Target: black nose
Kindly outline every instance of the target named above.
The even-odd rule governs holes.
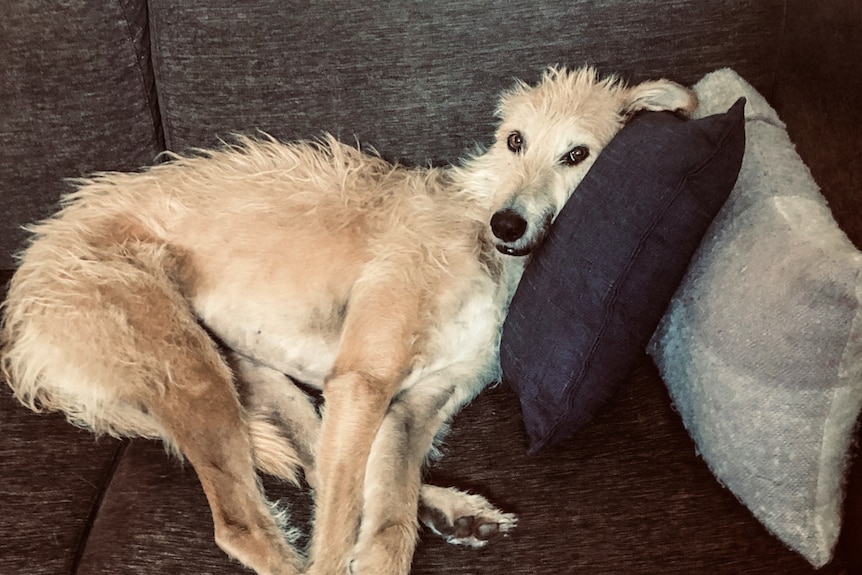
[[[505,209],[497,212],[492,216],[490,223],[492,231],[497,238],[505,242],[512,242],[517,240],[523,236],[527,226],[527,221],[513,209]]]

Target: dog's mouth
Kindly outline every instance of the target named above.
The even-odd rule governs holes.
[[[496,249],[501,253],[505,255],[517,257],[522,257],[527,255],[532,251],[532,246],[527,245],[527,246],[518,247],[510,245],[502,244],[495,244]]]

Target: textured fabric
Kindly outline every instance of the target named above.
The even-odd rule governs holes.
[[[855,0],[834,0],[828,3],[811,3],[806,0],[787,0],[787,20],[775,88],[771,100],[781,118],[787,125],[789,135],[825,197],[840,227],[857,248],[862,247],[862,170],[852,159],[862,159],[862,119],[858,112],[862,96],[862,74],[858,68],[859,58],[844,58],[842,54],[858,54],[862,30],[862,3]],[[862,459],[857,457],[846,493],[842,531],[838,549],[862,571]],[[859,442],[861,429],[857,433],[857,446]]]
[[[73,573],[77,555],[87,539],[91,514],[98,504],[106,477],[110,474],[120,443],[114,440],[104,439],[96,441],[90,433],[74,428],[57,414],[38,416],[20,406],[13,398],[5,383],[0,378],[0,536],[0,574],[51,575]]]
[[[25,236],[20,227],[55,211],[60,194],[71,190],[62,179],[79,177],[95,170],[132,169],[151,163],[159,150],[155,127],[152,72],[147,71],[144,47],[146,16],[144,0],[72,0],[64,2],[44,2],[32,0],[6,0],[0,4],[0,149],[3,155],[0,165],[0,270],[13,267],[12,254],[20,248]]]
[[[696,121],[685,121],[669,113],[645,113],[632,120],[606,147],[559,215],[545,241],[530,262],[513,299],[503,328],[501,356],[504,379],[518,390],[532,453],[568,439],[586,425],[612,396],[653,333],[705,231],[731,191],[742,160],[744,141],[743,100],[729,111]]]
[[[788,18],[781,60],[786,64],[778,68],[775,94],[771,98],[765,94],[787,126],[790,137],[828,202],[839,225],[858,248],[862,248],[862,171],[842,158],[862,158],[862,116],[859,112],[862,99],[862,74],[858,68],[859,62],[853,58],[842,58],[840,54],[857,54],[862,43],[862,3],[855,0],[834,0],[813,6],[808,0],[788,0]],[[862,566],[862,535],[860,533],[859,558]],[[740,72],[752,85],[748,76]]]
[[[251,573],[219,549],[214,540],[211,512],[192,466],[167,457],[161,445],[154,441],[133,440],[117,468],[93,524],[87,546],[82,552],[77,575],[109,574],[148,575],[167,573],[192,573],[199,575],[232,573],[245,574]],[[289,512],[291,528],[307,533],[311,510],[310,494],[268,478],[264,483],[271,502],[284,498],[282,509]],[[301,537],[298,542],[301,546],[308,540]]]
[[[835,223],[807,169],[796,154],[781,122],[768,104],[734,73],[727,70],[713,73],[696,86],[705,114],[741,94],[753,100],[748,112],[748,150],[736,189],[704,244],[653,342],[652,350],[685,423],[717,478],[739,497],[768,528],[817,567],[828,562],[839,534],[843,484],[849,447],[862,405],[862,257]]]
[[[426,7],[427,16],[407,2],[300,3],[271,0],[198,2],[153,0],[149,7],[160,34],[153,33],[165,82],[158,86],[170,100],[175,148],[214,143],[214,135],[263,127],[282,137],[310,137],[327,128],[350,140],[352,133],[405,161],[452,161],[475,141],[488,142],[495,93],[516,75],[533,82],[545,64],[592,62],[637,78],[664,76],[690,83],[715,67],[734,66],[767,95],[779,70],[800,72],[783,85],[784,117],[820,184],[859,181],[857,93],[848,89],[859,79],[857,0],[817,3],[779,0],[587,2],[438,2]],[[456,419],[443,460],[432,469],[432,479],[485,493],[502,508],[520,513],[515,533],[478,551],[450,546],[424,531],[413,570],[416,575],[499,573],[547,575],[761,574],[812,575],[815,570],[771,536],[728,491],[721,488],[696,454],[655,370],[644,361],[607,411],[564,449],[528,457],[516,396],[506,386],[486,391]],[[140,573],[250,573],[214,549],[210,516],[191,468],[168,459],[159,443],[133,441],[97,513],[91,505],[109,473],[101,474],[103,439],[97,441],[55,416],[34,414],[10,402],[0,407],[0,574],[125,574],[130,564]],[[147,47],[140,16],[127,32],[131,43],[105,41],[106,26],[114,30],[119,5],[108,1],[12,2],[0,5],[0,71],[31,64],[13,100],[6,99],[17,79],[0,76],[0,126],[35,118],[27,144],[11,130],[0,148],[0,240],[5,247],[13,230],[29,217],[16,210],[44,194],[54,200],[62,187],[58,179],[95,169],[149,163],[151,156],[125,161],[128,124],[115,118],[151,89],[146,86],[120,97],[113,82],[86,82],[94,91],[79,89],[89,62],[113,61],[109,73],[126,76],[129,46]],[[858,186],[831,185],[830,201],[852,239],[862,241]],[[270,496],[290,498],[296,525],[303,526],[302,501],[290,488],[266,481]],[[95,519],[80,569],[69,566],[87,516]],[[854,574],[840,556],[817,575]],[[782,38],[785,3],[799,24]],[[120,0],[124,14],[141,14],[142,0]],[[98,108],[97,121],[80,122],[81,111]],[[776,50],[780,42],[794,49],[779,63]],[[858,552],[861,540],[847,537],[846,549]],[[810,25],[835,8],[837,19]],[[861,472],[849,492],[862,494]],[[83,30],[71,42],[64,29]],[[5,50],[14,44],[18,53],[14,62]],[[16,507],[6,505],[13,484]],[[50,120],[36,132],[45,110]],[[15,16],[24,5],[32,16]]]
[[[502,3],[485,0],[329,2],[261,2],[152,0],[151,5],[155,62],[168,147],[177,150],[216,143],[216,137],[262,129],[284,139],[313,138],[328,130],[348,142],[354,138],[379,150],[385,157],[411,164],[452,163],[477,142],[490,143],[493,125],[492,114],[499,90],[510,87],[514,76],[535,83],[545,65],[594,63],[602,69],[638,80],[668,75],[681,82],[694,82],[709,70],[730,65],[741,67],[761,89],[769,90],[783,16],[783,2],[777,0],[716,2],[664,2],[660,9],[652,2],[623,0],[562,2],[545,0],[524,0]]]
[[[519,428],[517,399],[506,385],[487,391],[455,421],[446,456],[432,472],[433,481],[471,487],[496,503],[519,514],[519,525],[510,536],[480,551],[453,549],[426,534],[412,575],[436,575],[442,573],[503,573],[541,575],[727,574],[781,574],[814,573],[810,566],[757,525],[739,503],[708,476],[686,439],[676,435],[681,429],[678,415],[671,410],[663,384],[644,355],[612,405],[563,449],[546,450],[532,457],[526,454],[524,437],[516,432]],[[844,567],[838,562],[819,573],[841,573]]]
[[[677,414],[671,410],[665,387],[645,355],[640,358],[633,377],[612,406],[564,450],[545,451],[536,456],[527,456],[516,395],[505,386],[489,389],[455,418],[453,429],[443,445],[444,458],[432,466],[427,479],[437,485],[453,485],[480,493],[505,510],[518,513],[519,523],[512,534],[479,550],[449,545],[423,528],[411,575],[470,574],[561,575],[631,575],[752,574],[813,575],[813,568],[770,535],[727,490],[720,487],[694,452]],[[212,540],[212,524],[205,498],[192,469],[168,458],[159,443],[133,440],[107,492],[76,575],[191,573],[202,575],[249,575],[246,569],[220,552]],[[291,524],[308,537],[309,495],[264,477],[268,497],[290,506]],[[846,575],[845,566],[837,563],[818,571],[818,575]]]

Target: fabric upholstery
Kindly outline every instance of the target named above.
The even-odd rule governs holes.
[[[195,472],[190,465],[166,457],[163,448],[157,442],[132,441],[116,469],[92,526],[88,544],[82,552],[78,570],[79,574],[102,574],[117,573],[117,565],[123,564],[123,575],[151,575],[157,573],[187,573],[193,568],[194,574],[243,573],[249,572],[225,555],[217,546],[213,538],[211,513]],[[307,533],[312,501],[308,493],[269,478],[263,483],[272,502],[284,498],[284,507],[289,509],[291,526],[300,527]],[[307,538],[297,541],[301,546]]]
[[[79,177],[95,170],[132,169],[151,163],[160,149],[155,126],[152,75],[143,65],[142,36],[146,21],[145,0],[106,1],[76,0],[46,3],[29,0],[9,0],[0,5],[0,149],[4,150],[0,168],[0,199],[4,212],[0,237],[0,269],[12,269],[12,254],[21,248],[25,236],[20,227],[55,212],[60,195],[71,190],[63,178]]]
[[[443,444],[444,458],[430,467],[429,482],[471,489],[520,517],[516,532],[479,550],[449,545],[423,528],[411,575],[438,575],[442,573],[500,573],[551,575],[574,572],[585,575],[654,574],[658,565],[663,573],[685,575],[702,572],[718,575],[749,573],[797,575],[814,573],[802,557],[789,551],[750,516],[734,497],[717,483],[695,453],[677,414],[671,409],[666,390],[645,354],[638,361],[633,376],[620,391],[615,402],[565,449],[547,450],[535,456],[527,455],[516,395],[505,385],[489,389],[455,418],[452,431]],[[168,459],[158,443],[133,440],[107,491],[77,574],[87,575],[139,574],[192,572],[202,575],[245,575],[249,571],[219,552],[212,540],[212,524],[201,489],[191,468]],[[291,523],[308,536],[309,496],[265,477],[267,496],[290,505]],[[822,569],[818,574],[837,575],[846,572],[841,564]]]
[[[858,61],[841,55],[855,53],[859,45],[859,35],[862,28],[862,3],[847,0],[814,5],[804,0],[788,0],[785,30],[774,89],[769,99],[786,125],[790,137],[811,172],[839,225],[856,247],[862,249],[862,193],[862,171],[848,158],[862,158],[862,138],[858,137],[860,127],[857,110],[862,98],[862,74],[855,67]],[[862,461],[857,457],[846,491],[845,516],[839,547],[857,568],[857,572],[862,572]]]
[[[500,5],[483,1],[409,2],[374,1],[350,4],[327,1],[299,4],[286,11],[278,2],[238,3],[228,0],[196,1],[152,0],[154,56],[167,143],[172,150],[215,144],[217,136],[262,129],[284,139],[317,137],[324,131],[374,147],[387,158],[411,164],[452,163],[477,142],[490,143],[493,126],[492,112],[499,90],[510,87],[514,76],[535,83],[544,67],[556,63],[572,66],[589,63],[636,80],[667,75],[668,54],[673,54],[675,81],[692,83],[709,71],[733,61],[759,88],[768,90],[771,77],[763,63],[775,59],[783,5],[780,1],[713,3],[673,2],[659,11],[650,3],[611,0],[606,2],[523,0]],[[747,56],[757,52],[758,61]]]
[[[104,478],[109,475],[119,453],[119,441],[105,438],[96,441],[90,433],[73,427],[57,414],[37,416],[19,406],[4,383],[0,389],[0,507],[0,533],[0,572],[9,574],[50,575],[74,572],[78,554],[87,545],[91,515],[98,506],[104,487]]]
[[[534,82],[545,65],[592,63],[635,80],[663,76],[689,84],[718,66],[733,66],[774,102],[851,238],[861,241],[860,196],[832,183],[858,178],[861,172],[851,112],[862,98],[851,90],[859,69],[856,35],[862,27],[856,0],[815,3],[796,0],[533,2],[444,1],[434,3],[369,1],[359,5],[331,2],[142,0],[45,2],[13,0],[0,7],[0,265],[10,270],[9,249],[21,241],[20,224],[50,212],[66,178],[96,169],[146,165],[162,147],[133,143],[157,138],[163,126],[173,150],[212,144],[232,131],[263,128],[282,138],[318,136],[323,129],[379,147],[386,157],[412,163],[453,161],[476,142],[489,143],[495,94],[515,76]],[[475,490],[521,518],[515,533],[478,551],[450,546],[423,530],[413,573],[561,573],[642,575],[688,573],[812,575],[813,568],[768,533],[731,494],[716,483],[670,405],[665,386],[645,355],[606,411],[568,447],[529,457],[516,396],[505,386],[487,390],[457,418],[444,448],[447,455],[430,469],[430,480]],[[34,414],[15,404],[0,386],[0,573],[105,574],[174,572],[220,575],[249,572],[213,548],[211,519],[191,468],[169,459],[159,444],[135,439],[118,455],[118,443],[73,429],[58,416]],[[845,523],[843,552],[817,575],[853,575],[846,558],[859,553],[862,510],[859,497],[845,510],[856,519]],[[268,495],[291,500],[296,525],[304,527],[303,497],[265,478]],[[861,492],[862,466],[857,462],[850,496]],[[156,124],[143,140],[134,135]],[[134,81],[133,59],[141,74]]]

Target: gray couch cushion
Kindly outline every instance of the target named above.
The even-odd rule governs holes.
[[[250,571],[221,551],[214,542],[211,512],[192,466],[167,457],[161,444],[153,441],[132,440],[120,461],[93,523],[90,535],[82,551],[76,573],[80,575],[151,575],[175,573],[254,575]],[[289,507],[291,527],[307,529],[311,511],[311,496],[270,477],[264,477],[264,485],[271,500],[286,498],[284,505]],[[297,542],[303,546],[307,539]]]
[[[36,2],[32,0],[5,0],[0,7],[0,149],[4,150],[0,168],[0,195],[4,211],[0,228],[0,270],[13,267],[12,253],[21,247],[24,236],[20,226],[51,214],[61,193],[69,191],[62,178],[77,177],[94,170],[131,169],[151,162],[159,150],[152,107],[153,79],[147,68],[145,26],[147,15],[144,0],[71,0],[64,2]]]
[[[173,150],[212,144],[232,131],[265,130],[283,139],[315,137],[325,130],[349,141],[355,136],[363,143],[375,146],[384,156],[411,164],[454,161],[477,141],[489,143],[492,130],[492,112],[498,92],[511,84],[513,76],[534,82],[545,65],[595,63],[605,71],[636,75],[635,79],[673,74],[676,81],[693,82],[715,67],[734,66],[762,90],[770,85],[783,18],[783,1],[691,2],[660,10],[650,3],[609,0],[605,2],[520,0],[503,4],[471,0],[348,3],[327,1],[300,4],[286,10],[282,2],[237,3],[231,0],[153,0],[151,4],[156,72],[159,79],[167,143]]]

